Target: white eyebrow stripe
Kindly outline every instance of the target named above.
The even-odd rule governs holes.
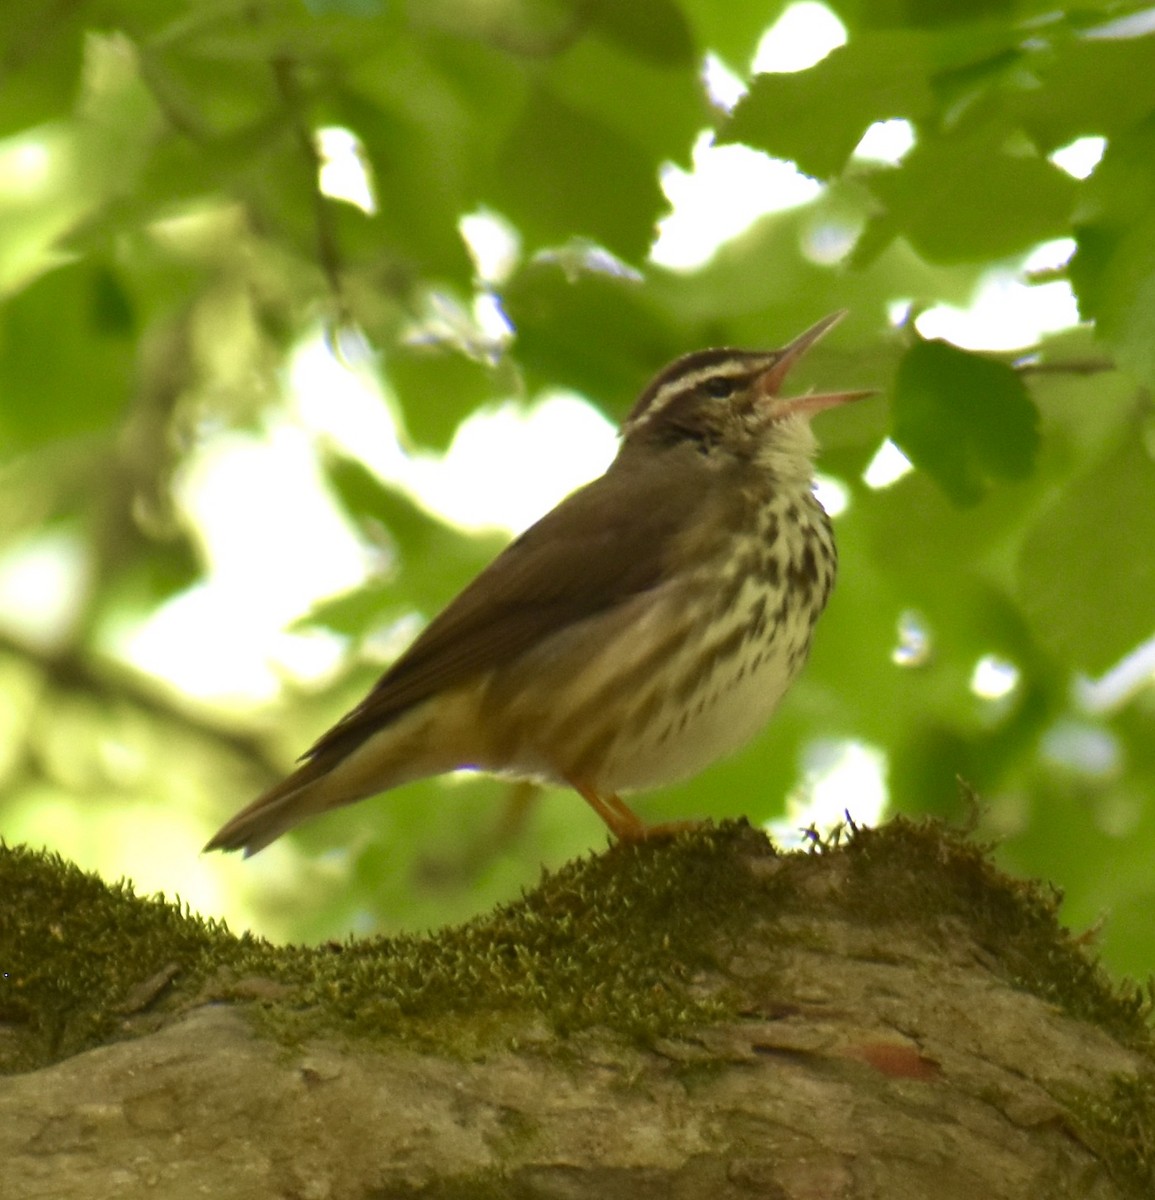
[[[644,410],[626,426],[624,432],[636,430],[662,412],[676,397],[693,390],[705,381],[714,378],[745,378],[754,373],[750,362],[732,359],[700,367],[690,372],[678,375],[664,382]]]

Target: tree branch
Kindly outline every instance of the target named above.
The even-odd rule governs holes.
[[[95,881],[58,866],[35,886],[31,856],[0,852],[0,885],[29,897],[28,911],[0,918],[0,953],[7,964],[7,1059],[30,1067],[43,1054],[59,1060],[0,1085],[0,1144],[7,1200],[41,1197],[46,1178],[59,1196],[85,1197],[430,1196],[715,1197],[885,1197],[889,1200],[1149,1197],[1155,1180],[1155,1075],[1146,1010],[1131,991],[1113,989],[1056,922],[1052,893],[1001,878],[975,848],[934,828],[902,823],[806,854],[778,855],[748,826],[706,829],[665,844],[622,846],[564,869],[519,903],[438,937],[276,950],[173,915],[158,901],[135,901],[135,919]],[[94,928],[105,929],[108,964],[90,962]]]

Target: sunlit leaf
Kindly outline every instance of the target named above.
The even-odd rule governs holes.
[[[714,120],[700,76],[701,67],[692,54],[668,59],[639,55],[618,40],[605,36],[586,36],[550,66],[549,86],[561,102],[602,123],[630,146],[633,154],[649,160],[651,174],[657,176],[663,164],[670,161],[688,168],[695,139]],[[629,6],[612,3],[605,6],[607,10],[634,10]]]
[[[1037,412],[1018,374],[1010,367],[939,341],[923,341],[912,347],[901,360],[895,382],[893,438],[915,464],[928,472],[958,505],[977,502],[992,481],[1022,479],[1031,471],[1038,446]]]
[[[303,626],[317,626],[351,638],[359,638],[387,623],[398,619],[410,611],[399,599],[396,589],[387,584],[378,583],[364,585],[352,591],[322,601],[314,605],[296,624]]]
[[[1077,37],[1038,42],[1030,54],[1031,74],[1018,94],[1008,98],[1042,149],[1048,152],[1082,136],[1115,136],[1143,122],[1155,107],[1155,74],[1146,69],[1151,61],[1151,46],[1147,38],[1091,38]],[[1126,87],[1118,86],[1121,79],[1129,81]]]
[[[786,6],[781,3],[770,6],[759,4],[720,4],[715,0],[681,0],[681,7],[690,23],[698,33],[698,42],[718,54],[733,70],[742,71],[747,67],[761,36],[774,20],[778,10]]]
[[[1098,168],[1085,185],[1080,221],[1075,231],[1078,248],[1069,270],[1083,318],[1095,320],[1101,337],[1116,350],[1120,363],[1149,385],[1155,385],[1155,172],[1151,171],[1155,153],[1155,125],[1149,122],[1113,140]]]
[[[108,592],[114,603],[150,613],[165,601],[193,586],[203,575],[204,565],[187,539],[177,538],[147,541],[142,537],[137,547],[140,554],[122,567],[115,580],[110,580]]]
[[[1138,427],[1096,469],[1065,490],[1041,517],[1023,549],[1019,567],[1019,598],[1040,639],[1087,673],[1101,673],[1155,632],[1155,463]]]
[[[26,447],[79,434],[109,431],[131,401],[136,328],[132,303],[116,274],[104,265],[78,263],[52,271],[0,306],[0,445]]]
[[[841,170],[870,123],[893,118],[917,119],[931,110],[932,95],[927,76],[930,65],[926,40],[919,34],[902,33],[870,34],[834,50],[810,70],[791,73],[770,73],[758,75],[719,135],[722,142],[742,142],[797,163],[803,172],[825,179]]]
[[[591,239],[626,259],[642,259],[651,240],[654,222],[665,204],[653,163],[643,150],[599,118],[572,107],[545,88],[538,88],[529,98],[500,155],[492,195],[496,208],[506,214],[534,245],[561,244],[575,236]]]
[[[984,132],[978,145],[944,139],[918,143],[898,167],[881,170],[870,176],[869,186],[884,204],[895,227],[929,261],[949,263],[1007,256],[1068,232],[1078,186],[1071,177],[1045,159],[1029,154],[1003,150]]]
[[[526,371],[531,390],[550,385],[574,388],[605,408],[611,416],[624,416],[634,393],[644,385],[647,374],[687,348],[677,342],[675,332],[634,278],[586,269],[568,277],[559,263],[535,262],[518,272],[505,294],[506,309],[518,333],[514,351]]]
[[[446,33],[459,40],[482,43],[505,52],[536,58],[558,52],[582,33],[588,22],[587,6],[577,0],[504,0],[496,4],[463,4],[456,0],[423,0],[422,4],[406,9],[406,19],[422,32],[436,31]]]
[[[393,352],[386,361],[385,372],[402,405],[406,430],[421,444],[445,450],[461,422],[484,403],[496,400],[498,376],[495,368],[449,349],[406,347]]]
[[[506,540],[499,536],[466,534],[425,511],[406,494],[379,481],[365,466],[353,459],[334,455],[326,463],[326,477],[348,513],[359,523],[383,531],[395,553],[398,569],[388,582],[388,589],[399,606],[432,615],[452,599],[456,592],[493,557]],[[337,610],[345,619],[366,612],[349,601],[339,601]]]

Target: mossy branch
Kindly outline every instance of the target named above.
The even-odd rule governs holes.
[[[11,848],[0,853],[3,1062],[12,1074],[0,1090],[0,1152],[22,1198],[41,1176],[63,1103],[102,1105],[100,1153],[56,1164],[77,1173],[74,1195],[96,1195],[115,1170],[132,1179],[160,1161],[219,1196],[281,1194],[238,1189],[241,1179],[326,1187],[329,1195],[545,1195],[565,1175],[572,1195],[818,1194],[912,1196],[1149,1196],[1154,1185],[1155,1090],[1149,1003],[1134,987],[1115,987],[1058,922],[1053,892],[1000,876],[981,849],[938,827],[898,821],[879,831],[858,829],[806,853],[780,854],[744,823],[697,831],[663,844],[615,847],[549,875],[524,899],[430,938],[373,939],[311,948],[276,947],[85,874],[56,858]],[[302,1128],[325,1131],[302,1144]]]

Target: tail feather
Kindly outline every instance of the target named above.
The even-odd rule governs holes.
[[[253,855],[304,820],[337,807],[347,805],[401,784],[480,761],[475,733],[477,718],[475,690],[440,696],[436,704],[420,704],[356,740],[333,740],[316,744],[298,769],[262,794],[225,824],[206,845],[205,850],[243,850],[246,857]]]
[[[229,851],[243,850],[246,858],[258,852],[297,824],[323,811],[361,799],[365,793],[340,795],[328,783],[329,767],[314,760],[307,763],[259,796],[224,825],[204,847],[204,851],[221,850]]]

